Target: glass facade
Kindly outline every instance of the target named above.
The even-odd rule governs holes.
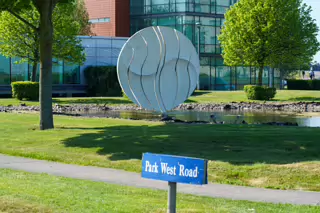
[[[66,84],[86,84],[83,70],[84,71],[87,66],[116,66],[118,57],[121,49],[127,40],[127,38],[113,37],[101,37],[79,36],[82,42],[86,56],[85,62],[80,66],[77,64],[69,63],[65,61],[58,61],[54,59],[53,62],[52,75],[53,73],[53,84],[57,85]],[[32,65],[27,63],[17,64],[16,62],[20,60],[20,58],[7,58],[1,55],[0,56],[0,85],[9,85],[15,81],[27,81],[31,78],[32,70]],[[36,80],[39,81],[40,65],[38,65],[37,69],[37,73]]]
[[[218,37],[224,22],[224,15],[227,9],[238,0],[131,0],[131,18],[130,29],[131,35],[146,27],[153,26],[165,26],[174,28],[185,34],[193,43],[200,53],[200,61],[201,65],[200,76],[200,89],[209,90],[236,90],[243,89],[244,85],[257,83],[258,77],[258,70],[253,67],[231,67],[225,66],[221,55],[222,51]],[[268,85],[270,80],[269,69],[265,69],[263,76],[263,84]],[[277,75],[271,75],[276,78]],[[272,81],[277,83],[277,80]],[[198,44],[200,40],[200,46]]]
[[[15,63],[21,59],[19,58],[7,58],[1,55],[0,56],[0,85],[9,85],[13,82],[18,81],[26,81],[30,80],[32,72],[32,65],[25,63],[17,64],[19,63]],[[75,64],[70,64],[66,62],[62,61],[54,61],[52,70],[53,74],[53,84],[80,84],[80,66]],[[36,80],[39,81],[40,64],[39,66],[38,64]]]

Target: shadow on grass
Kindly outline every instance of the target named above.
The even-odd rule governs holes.
[[[81,135],[67,139],[63,142],[66,147],[98,148],[97,153],[101,155],[107,155],[110,160],[115,161],[122,160],[141,159],[144,152],[161,153],[202,158],[210,160],[221,161],[239,165],[244,164],[260,163],[275,164],[283,164],[306,161],[320,160],[320,131],[316,129],[298,127],[274,127],[242,126],[222,126],[205,125],[195,126],[169,124],[160,126],[113,126],[102,128],[98,128],[86,129],[91,131],[96,129],[96,133],[85,133]],[[71,131],[78,128],[69,128]],[[83,130],[87,128],[80,128]]]
[[[184,104],[185,103],[197,103],[197,101],[192,100],[189,99],[185,100]]]
[[[192,95],[193,96],[199,96],[207,94],[212,93],[212,91],[194,91]]]
[[[125,99],[118,97],[120,98],[114,97],[116,98],[86,98],[80,99],[82,98],[74,99],[65,99],[65,100],[61,98],[62,99],[53,99],[53,103],[64,104],[131,104],[133,103],[129,100]]]

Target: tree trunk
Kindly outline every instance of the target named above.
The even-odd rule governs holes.
[[[271,71],[270,78],[269,76],[271,84],[268,86],[272,88],[274,87],[274,70],[276,69],[272,68]]]
[[[262,86],[263,72],[264,66],[262,65],[261,64],[259,68],[258,79],[258,85],[261,86]]]
[[[40,89],[39,93],[40,99],[40,129],[43,130],[50,129],[54,128],[53,122],[52,103],[52,53],[53,35],[53,31],[52,16],[54,5],[53,0],[38,0],[37,3],[37,7],[40,13],[40,61],[41,65],[40,74]]]
[[[33,62],[32,65],[32,69],[31,80],[32,82],[36,82],[36,76],[38,64],[37,62]]]

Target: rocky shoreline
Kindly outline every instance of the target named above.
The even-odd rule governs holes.
[[[314,102],[307,102],[285,103],[269,103],[261,103],[239,102],[235,102],[231,103],[225,104],[217,103],[200,104],[198,103],[189,103],[181,104],[173,110],[182,110],[205,111],[216,111],[227,110],[250,111],[280,111],[300,113],[307,112],[320,112],[320,103]],[[56,113],[79,113],[91,111],[99,111],[118,110],[122,111],[126,110],[131,111],[140,110],[144,110],[133,104],[109,105],[87,104],[81,104],[63,105],[55,104],[53,107],[53,111]],[[24,104],[19,105],[21,106],[0,106],[0,112],[24,111],[35,112],[40,110],[40,106],[28,106]]]
[[[181,105],[176,109],[181,110],[191,110],[204,111],[227,110],[250,111],[277,111],[294,112],[298,113],[307,112],[320,112],[320,103],[316,102],[307,102],[285,103],[276,103],[278,102],[272,103],[261,103],[239,102],[231,102],[233,103],[223,104],[197,104],[193,103],[191,104],[183,104]]]

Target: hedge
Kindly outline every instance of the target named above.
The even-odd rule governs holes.
[[[93,96],[122,96],[122,91],[118,80],[116,67],[110,66],[89,66],[84,70],[84,74],[87,81],[87,95],[92,97]]]
[[[39,100],[39,83],[37,82],[22,81],[19,81],[11,83],[12,89],[12,96],[20,100],[26,99],[27,100]]]
[[[244,92],[245,90],[247,96],[249,100],[269,100],[275,97],[276,93],[276,88],[272,88],[265,86],[247,85],[245,86],[244,87]]]
[[[287,89],[290,90],[320,90],[320,80],[305,80],[287,79]]]

